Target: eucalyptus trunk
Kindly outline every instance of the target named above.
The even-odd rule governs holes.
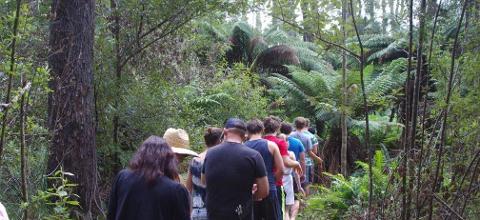
[[[53,0],[51,7],[51,17],[49,44],[51,49],[48,59],[51,77],[55,85],[53,89],[51,107],[53,111],[49,112],[53,125],[51,146],[49,151],[48,174],[62,167],[66,171],[73,173],[74,177],[69,177],[73,183],[77,183],[76,192],[79,196],[82,219],[91,219],[94,201],[97,187],[97,167],[94,116],[93,53],[95,10],[95,0],[73,0],[67,1]]]

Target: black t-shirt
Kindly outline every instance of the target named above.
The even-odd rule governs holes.
[[[110,201],[107,220],[134,220],[138,219],[147,220],[190,220],[190,210],[189,193],[183,186],[167,177],[158,177],[153,185],[149,186],[143,177],[133,171],[125,169],[118,174],[114,183],[110,197]]]
[[[202,172],[205,176],[206,180],[207,202],[207,212],[210,220],[225,219],[252,219],[252,205],[253,203],[251,191],[256,178],[266,177],[266,171],[262,156],[256,151],[251,149],[240,143],[225,142],[208,150],[204,163]]]

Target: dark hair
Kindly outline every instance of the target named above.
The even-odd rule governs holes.
[[[316,129],[313,127],[309,127],[308,130],[310,133],[315,134],[316,134]]]
[[[129,168],[134,172],[139,174],[144,177],[149,185],[153,185],[158,177],[165,176],[173,180],[178,180],[179,176],[177,168],[177,162],[176,157],[174,153],[170,147],[164,139],[157,136],[151,136],[145,140],[132,158],[129,164]]]
[[[281,125],[280,132],[284,134],[288,135],[292,132],[293,128],[292,127],[289,123],[283,122]]]
[[[296,130],[297,129],[302,129],[306,127],[307,126],[307,122],[306,118],[302,117],[298,117],[296,118],[295,118],[294,122]]]
[[[266,134],[275,133],[279,130],[281,123],[278,117],[272,116],[268,116],[270,117],[265,118],[263,122],[264,126],[264,131]]]
[[[204,134],[204,140],[207,147],[211,147],[216,145],[220,143],[221,142],[221,138],[223,134],[223,129],[222,129],[215,127],[211,127],[207,128]]]
[[[241,119],[237,118],[230,118],[228,119],[227,119],[224,126],[226,133],[232,133],[244,138],[247,132],[247,126],[245,122]]]
[[[258,119],[251,119],[247,124],[247,132],[250,134],[257,134],[263,132],[264,128],[263,122]]]

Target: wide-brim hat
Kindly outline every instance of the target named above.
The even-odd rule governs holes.
[[[199,154],[195,152],[189,149],[188,149],[190,144],[189,141],[189,137],[186,131],[182,129],[168,128],[165,132],[163,136],[163,137],[167,143],[172,149],[173,152],[177,154],[196,156]]]

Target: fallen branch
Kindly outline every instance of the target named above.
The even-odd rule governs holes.
[[[451,212],[449,213],[453,213],[458,218],[462,220],[464,220],[464,218],[458,213],[453,209],[444,201],[435,194],[432,194],[432,197],[444,206]]]

